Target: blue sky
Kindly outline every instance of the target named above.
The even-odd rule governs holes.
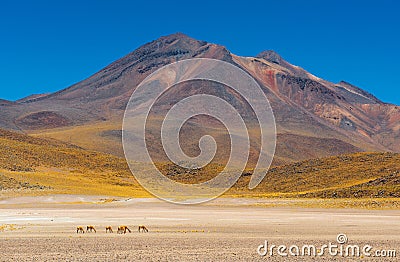
[[[119,58],[140,46],[161,36],[177,32],[182,32],[197,39],[224,45],[233,53],[244,56],[254,56],[263,50],[272,49],[276,51],[291,63],[298,65],[318,76],[334,82],[345,80],[372,93],[385,102],[400,104],[398,72],[400,59],[400,1],[339,1],[290,1],[286,0],[264,1],[188,1],[42,1],[6,1],[0,3],[0,67],[1,87],[0,98],[14,100],[31,94],[57,91],[82,80]]]

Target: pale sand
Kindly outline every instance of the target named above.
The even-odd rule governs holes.
[[[263,200],[239,199],[219,199],[210,203],[192,206],[186,206],[170,204],[154,199],[122,199],[109,203],[102,203],[101,197],[69,196],[40,197],[8,199],[0,201],[0,225],[7,225],[4,231],[0,231],[0,261],[114,261],[118,260],[135,261],[305,261],[352,261],[341,257],[332,257],[327,254],[323,257],[311,258],[282,258],[277,255],[261,257],[257,254],[256,248],[266,240],[271,244],[279,245],[284,244],[288,246],[295,244],[299,246],[310,244],[318,246],[331,242],[336,243],[337,233],[346,233],[350,244],[362,245],[369,244],[376,249],[397,249],[397,260],[400,256],[400,211],[396,210],[384,211],[372,210],[284,208],[280,207],[268,208],[254,207],[249,205]],[[75,234],[76,226],[85,226],[90,224],[97,228],[97,233]],[[115,233],[117,225],[128,225],[132,230],[131,234],[119,235]],[[145,224],[149,229],[149,233],[137,233],[138,224]],[[105,234],[106,225],[113,225],[114,234]],[[397,261],[393,258],[382,261]],[[373,261],[381,261],[374,257]],[[355,262],[361,258],[354,258]],[[362,261],[369,260],[363,257]]]

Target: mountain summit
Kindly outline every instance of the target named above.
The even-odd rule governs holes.
[[[220,59],[238,66],[252,75],[262,87],[270,102],[277,122],[278,136],[275,164],[279,164],[303,159],[359,151],[400,151],[400,110],[398,106],[384,103],[369,93],[346,82],[334,83],[318,78],[305,70],[286,61],[274,51],[265,51],[254,57],[243,57],[232,54],[223,46],[197,40],[180,33],[165,36],[144,45],[118,60],[86,79],[72,86],[54,93],[29,98],[14,102],[0,102],[0,127],[63,140],[91,149],[99,150],[118,155],[122,155],[122,147],[120,142],[122,119],[125,107],[134,89],[146,76],[165,65],[180,60],[198,57]],[[243,102],[228,88],[205,85],[195,90],[183,85],[177,91],[166,94],[165,99],[170,104],[177,101],[186,94],[201,91],[214,94],[239,105]],[[196,119],[186,135],[192,138],[207,131],[207,123],[211,123],[209,119]],[[188,150],[198,150],[197,141],[187,142]]]

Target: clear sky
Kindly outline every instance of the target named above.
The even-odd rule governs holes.
[[[291,63],[301,66],[315,75],[333,82],[345,80],[372,93],[382,100],[400,105],[399,79],[400,47],[400,1],[393,0],[367,1],[338,0],[294,1],[283,0],[267,1],[188,1],[103,1],[73,1],[19,1],[3,0],[0,4],[0,67],[1,87],[0,98],[14,100],[35,93],[43,93],[57,91],[82,80],[119,58],[140,46],[161,36],[177,32],[182,32],[197,39],[224,45],[233,53],[244,56],[254,56],[264,50],[273,49]]]

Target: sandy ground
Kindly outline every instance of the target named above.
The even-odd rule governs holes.
[[[69,196],[42,197],[6,199],[0,201],[0,261],[230,261],[398,261],[400,256],[400,211],[325,209],[286,208],[279,207],[267,208],[248,206],[256,200],[246,199],[219,199],[210,203],[193,206],[186,206],[170,204],[154,199],[122,199],[111,202],[105,202],[99,197]],[[368,244],[373,247],[371,253],[377,250],[396,250],[397,258],[346,258],[339,256],[330,256],[327,250],[322,257],[296,256],[280,257],[275,249],[273,255],[260,256],[257,252],[257,247],[268,241],[269,245],[296,245],[300,247],[307,244],[315,245],[319,249],[324,244],[337,244],[336,236],[340,233],[347,234],[348,244],[363,246]],[[97,233],[76,234],[76,226],[94,225],[97,229]],[[122,235],[114,233],[119,225],[128,225],[133,232]],[[137,233],[138,224],[145,224],[149,229],[149,233]],[[111,225],[115,230],[113,234],[105,234],[106,225]]]

